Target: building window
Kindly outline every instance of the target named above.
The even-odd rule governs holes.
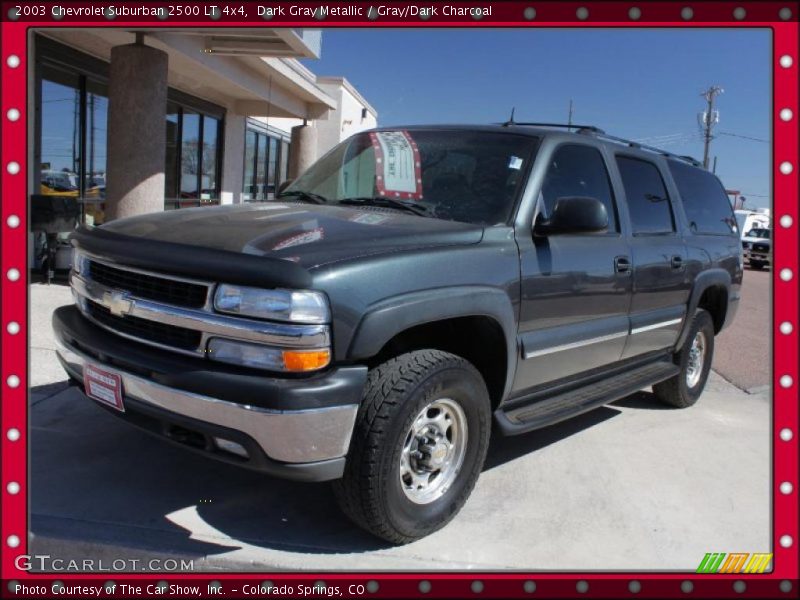
[[[259,127],[257,123],[250,123],[246,132],[244,153],[245,159],[243,189],[243,198],[245,202],[253,202],[273,199],[281,183],[287,179],[288,159],[288,141]]]
[[[108,94],[108,63],[84,54],[52,40],[37,35],[36,42],[36,129],[34,156],[39,168],[34,176],[33,193],[77,197],[81,203],[85,222],[99,224],[104,223],[104,203],[106,194]],[[166,122],[165,208],[219,203],[224,108],[169,88]]]
[[[38,183],[34,188],[38,194],[77,197],[83,206],[84,221],[91,223],[102,223],[106,184],[106,137],[108,102],[107,84],[80,72],[58,65],[44,63],[40,67],[38,121],[40,133],[36,150],[37,160],[39,164]]]
[[[221,159],[221,145],[218,140],[221,133],[221,119],[171,100],[168,104],[166,123],[167,131],[167,146],[165,172],[165,192],[167,208],[177,208],[219,203],[219,166]]]

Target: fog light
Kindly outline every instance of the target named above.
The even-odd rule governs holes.
[[[81,312],[87,312],[87,299],[76,292],[75,288],[71,288],[71,292],[73,297],[74,302]]]
[[[209,357],[214,360],[234,364],[258,368],[276,370],[283,370],[283,362],[280,349],[258,344],[228,340],[220,338],[212,338],[209,343],[208,348]]]
[[[215,444],[219,449],[245,458],[249,458],[249,455],[246,449],[240,444],[223,438],[213,437]]]
[[[328,365],[331,358],[329,349],[301,350],[286,350],[265,345],[213,337],[208,343],[208,355],[212,360],[251,367],[277,371],[304,372],[320,369]]]

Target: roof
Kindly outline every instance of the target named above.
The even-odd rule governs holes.
[[[600,129],[593,126],[580,125],[542,124],[506,123],[486,125],[466,124],[462,125],[450,124],[399,126],[377,128],[371,131],[423,130],[453,130],[483,132],[510,133],[538,138],[555,135],[562,137],[583,141],[589,137],[605,143],[611,143],[628,147],[634,150],[641,150],[660,155],[667,158],[684,162],[700,168],[701,164],[697,159],[690,156],[676,155],[659,148],[639,143],[635,141],[607,134]]]
[[[319,76],[315,78],[318,86],[331,85],[340,86],[346,90],[365,108],[375,117],[377,118],[378,114],[374,108],[361,94],[345,77],[335,76]]]

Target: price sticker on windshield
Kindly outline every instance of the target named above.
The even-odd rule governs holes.
[[[384,131],[369,133],[375,154],[376,166],[376,186],[379,196],[401,199],[413,199],[418,200],[422,198],[421,164],[419,151],[416,143],[407,131]]]

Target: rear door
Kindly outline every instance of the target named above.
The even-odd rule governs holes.
[[[676,341],[682,325],[689,293],[689,282],[687,249],[676,218],[676,200],[668,193],[665,174],[660,170],[664,161],[617,153],[615,162],[625,198],[624,206],[630,226],[629,240],[633,269],[633,284],[630,313],[630,335],[622,355],[623,359],[670,348]]]
[[[588,196],[603,201],[609,218],[608,231],[604,233],[564,234],[541,237],[532,235],[532,222],[524,223],[515,231],[521,259],[521,296],[519,335],[521,349],[514,389],[515,395],[521,395],[532,388],[608,365],[619,360],[628,334],[628,311],[631,289],[630,254],[626,237],[622,233],[617,213],[617,205],[609,177],[606,159],[599,145],[569,142],[558,145],[544,144],[537,159],[536,170],[544,160],[545,169],[534,218],[548,218],[559,197]]]

